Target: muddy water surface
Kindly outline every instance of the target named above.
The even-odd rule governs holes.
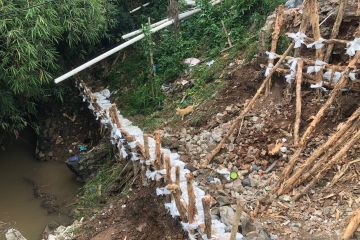
[[[76,181],[75,176],[68,169],[64,163],[56,162],[40,162],[36,160],[31,150],[27,150],[22,147],[14,147],[6,152],[0,152],[0,240],[5,240],[4,232],[7,228],[12,227],[17,229],[29,240],[36,240],[41,239],[41,235],[46,225],[50,223],[68,224],[71,220],[67,213],[75,198],[77,192],[80,186]],[[49,196],[55,197],[59,212],[50,214],[47,209],[43,207],[43,199],[35,197],[34,190],[34,186],[38,186],[41,192]]]

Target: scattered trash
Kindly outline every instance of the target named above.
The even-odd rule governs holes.
[[[211,67],[215,62],[216,61],[212,60],[206,63],[208,67]]]
[[[70,162],[75,162],[80,160],[80,157],[78,155],[74,155],[68,158],[69,163]]]
[[[230,176],[231,180],[235,180],[239,178],[237,177],[239,177],[237,172],[233,171],[230,173]]]
[[[184,63],[190,66],[190,67],[198,65],[201,61],[199,59],[195,58],[188,58],[186,59],[185,59]]]
[[[80,152],[84,152],[88,150],[87,146],[83,145],[80,145],[79,148]]]

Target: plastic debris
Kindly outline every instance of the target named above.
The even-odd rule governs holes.
[[[79,148],[80,152],[84,152],[88,150],[87,146],[83,145],[80,145]]]
[[[272,68],[275,66],[271,63],[269,63],[266,69],[265,74],[266,77],[269,75],[272,70]]]
[[[237,178],[239,177],[237,172],[233,171],[230,173],[230,178],[233,180],[239,179]]]
[[[201,61],[199,59],[195,58],[188,58],[186,59],[185,59],[184,63],[190,66],[190,67],[198,65]]]
[[[269,59],[273,60],[278,58],[276,53],[268,51],[266,51],[266,55],[267,54]]]
[[[80,160],[80,157],[78,155],[74,155],[68,158],[69,163],[70,162],[75,162]]]
[[[216,61],[212,60],[206,63],[208,67],[211,67],[215,62]]]

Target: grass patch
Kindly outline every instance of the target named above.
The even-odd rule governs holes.
[[[127,196],[127,191],[130,187],[129,180],[125,175],[122,180],[120,179],[125,172],[127,172],[127,167],[122,164],[117,163],[112,165],[105,165],[101,167],[96,176],[89,180],[81,189],[80,195],[74,211],[77,218],[95,214],[103,207],[105,202],[110,200],[111,201],[114,196],[111,195],[115,185],[121,187],[122,191],[121,194]],[[118,195],[115,197],[119,197]]]

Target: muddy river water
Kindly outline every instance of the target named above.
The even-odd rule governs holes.
[[[41,239],[41,235],[46,225],[51,223],[58,224],[69,224],[71,220],[66,212],[67,208],[72,205],[80,186],[76,181],[74,174],[66,167],[65,163],[57,162],[40,162],[36,160],[32,150],[17,146],[13,146],[12,148],[5,151],[0,151],[0,240],[5,240],[4,231],[10,227],[16,228],[29,240],[36,240]],[[55,199],[60,211],[56,213],[49,213],[47,209],[43,207],[43,199],[34,196],[34,185],[43,192]]]

